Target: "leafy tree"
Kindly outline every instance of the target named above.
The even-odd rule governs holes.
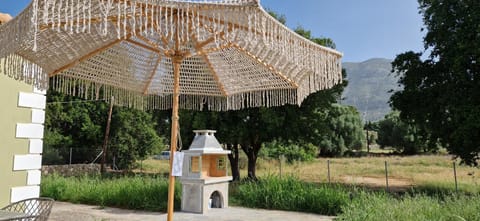
[[[392,64],[393,71],[400,75],[399,84],[403,86],[403,90],[394,93],[391,98],[391,105],[401,111],[401,118],[408,122],[415,122],[428,132],[430,146],[439,141],[446,147],[449,152],[458,156],[468,165],[478,165],[480,149],[480,31],[480,2],[476,0],[419,0],[420,6],[420,11],[423,15],[427,33],[423,41],[429,55],[427,59],[422,60],[422,53],[408,52],[398,55]]]
[[[316,112],[317,117],[312,119],[316,125],[311,128],[323,128],[324,131],[316,134],[316,137],[311,141],[320,147],[320,156],[341,156],[348,150],[360,150],[365,142],[365,137],[360,116],[357,110],[353,107],[336,104],[332,104],[331,107],[326,110]]]
[[[398,152],[411,155],[419,153],[422,149],[425,150],[425,141],[424,136],[421,135],[421,131],[416,125],[409,123],[405,122],[400,118],[400,114],[397,110],[386,115],[384,119],[378,122],[378,138],[377,142],[382,149],[388,146],[395,148]]]
[[[110,143],[110,150],[115,157],[116,166],[120,169],[129,169],[135,161],[144,159],[149,155],[160,152],[164,147],[162,140],[157,134],[154,128],[155,124],[150,113],[137,110],[122,108],[115,108],[114,114],[112,114],[111,134]]]
[[[48,104],[46,110],[44,146],[45,152],[43,156],[45,164],[61,164],[69,162],[70,149],[72,149],[72,163],[80,163],[91,162],[99,152],[102,146],[105,124],[106,120],[107,106],[102,102],[85,102],[79,99],[49,90],[48,92],[47,99]]]
[[[286,161],[289,163],[300,161],[310,161],[314,159],[318,154],[318,147],[310,143],[302,143],[289,141],[275,140],[271,142],[264,143],[262,148],[259,154],[260,155],[268,159],[280,159],[281,156],[285,157]]]
[[[365,123],[364,127],[365,133],[366,131],[367,152],[370,152],[370,145],[376,143],[376,134],[372,133],[374,131],[378,131],[378,124],[373,123],[369,121]]]
[[[69,163],[69,159],[70,149],[72,149],[72,163],[81,163],[92,162],[102,149],[107,118],[108,108],[105,102],[99,101],[86,101],[49,90],[47,96],[47,102],[45,126],[44,150],[43,160],[45,164],[62,164]],[[109,146],[109,157],[116,156],[116,160],[117,166],[121,169],[129,168],[135,160],[142,159],[149,154],[156,152],[163,148],[163,143],[161,138],[157,134],[155,130],[155,124],[150,114],[136,110],[115,107],[112,118]]]

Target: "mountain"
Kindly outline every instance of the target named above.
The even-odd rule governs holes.
[[[348,62],[343,63],[343,68],[345,68],[347,73],[348,86],[345,89],[342,97],[345,99],[341,102],[344,104],[355,106],[366,121],[377,121],[383,119],[383,117],[391,111],[391,109],[388,103],[391,93],[388,91],[400,89],[397,83],[398,78],[393,74],[391,72],[391,64],[392,60],[379,58],[374,58],[360,63]]]

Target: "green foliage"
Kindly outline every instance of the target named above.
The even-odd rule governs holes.
[[[480,93],[480,30],[478,26],[480,22],[480,5],[478,1],[470,0],[449,1],[431,0],[419,0],[421,12],[423,15],[427,33],[424,40],[426,51],[430,56],[425,60],[421,60],[422,53],[407,52],[397,56],[392,64],[394,72],[398,73],[400,77],[399,83],[405,88],[391,96],[391,106],[401,111],[401,118],[410,121],[414,121],[429,132],[430,141],[435,142],[439,139],[449,152],[458,156],[466,163],[470,165],[477,165],[480,158]]]
[[[105,102],[99,101],[84,101],[78,98],[61,94],[50,90],[47,95],[48,103],[46,110],[44,149],[43,160],[44,164],[62,164],[69,163],[70,153],[70,149],[72,149],[72,163],[81,163],[92,162],[102,149],[108,112],[108,106]],[[155,132],[155,123],[150,113],[124,108],[114,107],[112,117],[109,140],[108,162],[112,162],[111,157],[116,155],[116,163],[119,169],[127,169],[136,160],[144,159],[149,154],[160,152],[164,147],[162,138]]]
[[[70,151],[71,147],[73,151],[72,160],[73,163],[82,163],[92,161],[98,153],[97,149],[100,149],[103,141],[103,136],[105,129],[107,108],[104,102],[83,102],[79,99],[61,94],[50,90],[47,96],[47,101],[45,125],[44,148],[45,153],[43,157],[44,164],[59,164],[68,163]]]
[[[297,178],[289,176],[284,178],[280,178],[275,176],[270,176],[254,182],[248,181],[237,186],[235,191],[233,191],[232,197],[241,205],[246,207],[295,211],[309,212],[327,215],[338,215],[341,211],[341,207],[346,205],[348,201],[348,194],[344,189],[323,185],[318,186],[300,181]]]
[[[362,148],[365,142],[365,136],[360,116],[356,109],[350,106],[345,106],[337,104],[333,104],[331,107],[323,111],[317,111],[314,113],[317,117],[309,122],[317,125],[313,128],[323,128],[324,130],[319,132],[312,137],[311,142],[317,141],[320,148],[320,155],[325,156],[341,156],[348,150],[358,150]]]
[[[318,154],[318,147],[310,143],[303,144],[299,144],[288,141],[287,142],[274,140],[275,141],[264,143],[262,149],[259,154],[262,157],[273,159],[280,159],[281,156],[285,157],[285,158],[288,163],[292,163],[298,161],[312,161]]]
[[[394,220],[430,220],[449,221],[480,220],[480,200],[479,196],[461,196],[431,197],[422,195],[418,196],[405,196],[400,199],[384,194],[378,193],[361,193],[354,197],[352,203],[347,204],[342,207],[343,212],[338,218],[338,220],[358,221],[363,220],[375,221]]]
[[[311,32],[310,30],[307,30],[302,27],[303,26],[299,26],[293,30],[300,35],[308,39],[317,44],[328,47],[334,49],[336,48],[336,46],[332,39],[328,38],[320,37],[322,38],[312,37]]]
[[[378,138],[377,143],[383,148],[387,146],[395,148],[399,152],[405,154],[416,154],[423,150],[426,145],[424,139],[419,130],[416,126],[405,122],[400,118],[400,114],[397,110],[387,115],[384,120],[378,122]]]
[[[130,209],[157,211],[166,211],[167,207],[168,185],[168,180],[163,178],[141,177],[142,176],[114,178],[90,177],[64,177],[56,175],[42,177],[41,192],[43,197],[50,197],[56,200],[95,205],[115,207]],[[181,195],[180,186],[177,182],[175,189],[175,195],[174,200],[175,208],[180,208]]]
[[[267,12],[274,18],[281,23],[281,24],[286,25],[286,16],[282,14],[279,14],[269,9],[267,9]]]
[[[135,161],[144,159],[149,155],[160,152],[164,147],[162,139],[157,134],[154,128],[155,125],[152,119],[151,114],[141,111],[122,108],[116,108],[116,110],[112,117],[112,134],[110,144],[111,151],[116,157],[116,164],[119,169],[129,169]]]

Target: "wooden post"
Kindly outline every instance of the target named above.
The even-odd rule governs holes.
[[[111,119],[113,108],[114,98],[112,95],[110,102],[110,106],[108,115],[106,128],[103,146],[102,156],[101,169],[101,173],[105,173],[106,169],[105,170],[105,166],[107,155],[107,150],[109,134],[110,129]]]
[[[173,221],[174,201],[175,181],[175,177],[172,176],[173,168],[173,162],[175,151],[176,153],[178,138],[178,125],[179,117],[178,112],[179,106],[180,84],[180,70],[182,61],[185,57],[180,50],[180,40],[178,30],[177,28],[174,35],[175,37],[174,54],[170,55],[173,65],[173,77],[174,83],[173,92],[172,117],[171,134],[170,157],[170,162],[169,185],[168,191],[167,214],[167,221]],[[175,18],[174,22],[177,27],[178,25],[178,20]]]
[[[178,123],[179,117],[178,115],[179,93],[180,67],[182,59],[177,58],[173,57],[174,69],[174,87],[173,96],[172,119],[171,131],[170,160],[170,166],[169,185],[167,210],[168,214],[167,217],[167,221],[173,221],[174,199],[174,195],[175,177],[172,176],[173,164],[174,155],[176,151],[177,145],[177,137]]]
[[[328,178],[328,183],[330,184],[331,183],[330,170],[330,160],[327,160],[327,164]]]

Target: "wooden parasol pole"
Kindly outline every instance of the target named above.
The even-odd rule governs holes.
[[[173,93],[172,117],[171,134],[170,157],[170,162],[169,185],[168,193],[167,214],[167,221],[173,221],[174,201],[175,179],[172,175],[173,169],[173,163],[174,155],[176,151],[177,147],[178,123],[179,118],[178,113],[179,105],[180,83],[180,68],[184,57],[180,51],[180,41],[177,30],[175,33],[175,49],[174,53],[171,57],[173,65],[174,84]],[[176,25],[178,22],[175,18]]]
[[[174,153],[176,152],[177,144],[177,134],[179,116],[178,115],[179,93],[179,87],[180,69],[181,59],[177,58],[173,58],[174,70],[174,90],[173,94],[172,117],[171,133],[170,158],[170,171],[169,180],[168,203],[168,212],[167,221],[173,221],[174,198],[174,194],[175,178],[172,174],[173,170],[173,165]]]

